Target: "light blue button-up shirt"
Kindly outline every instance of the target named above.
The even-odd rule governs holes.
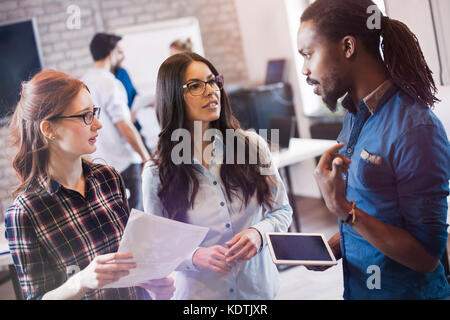
[[[268,232],[286,232],[292,220],[292,209],[289,203],[285,187],[276,169],[271,165],[271,172],[276,178],[277,186],[272,189],[274,196],[273,211],[257,203],[256,192],[246,207],[241,207],[242,202],[238,199],[233,199],[232,204],[228,200],[223,183],[220,177],[220,163],[217,150],[224,150],[225,146],[221,138],[216,136],[213,143],[213,154],[208,171],[199,161],[194,158],[193,165],[198,166],[202,173],[198,175],[199,183],[199,189],[192,209],[187,210],[186,221],[191,224],[208,227],[209,231],[200,246],[209,247],[216,245],[227,247],[225,243],[238,233],[250,227],[256,228],[262,236],[263,240],[262,249],[250,260],[237,264],[227,276],[216,272],[203,269],[199,270],[192,263],[192,256],[195,251],[178,267],[175,276],[175,282],[176,290],[173,299],[273,299],[277,294],[279,287],[279,276],[278,271],[271,259],[264,234]],[[159,172],[153,162],[149,161],[145,166],[142,176],[144,201],[144,210],[149,213],[167,217],[157,193],[160,186]],[[266,142],[260,137],[252,133],[258,140],[269,158],[270,152]]]

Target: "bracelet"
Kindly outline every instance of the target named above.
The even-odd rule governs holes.
[[[344,225],[350,224],[351,225],[353,225],[355,223],[356,219],[356,209],[355,211],[356,205],[354,201],[351,201],[352,208],[351,209],[349,213],[348,211],[348,215],[344,222],[343,220]],[[351,219],[351,223],[350,222]]]

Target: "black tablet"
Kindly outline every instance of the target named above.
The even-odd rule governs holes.
[[[320,265],[327,266],[336,265],[337,262],[323,234],[303,233],[274,233],[268,232],[266,236],[270,252],[274,263],[277,264],[300,265]]]

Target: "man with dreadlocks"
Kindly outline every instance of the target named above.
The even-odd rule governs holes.
[[[371,29],[368,20],[375,5],[371,0],[317,0],[303,12],[298,35],[298,49],[304,60],[302,72],[330,109],[335,111],[337,99],[346,95],[342,103],[347,112],[337,144],[323,155],[315,171],[315,176],[329,210],[339,218],[339,232],[328,241],[338,258],[343,257],[344,299],[441,299],[448,296],[449,288],[440,259],[444,253],[448,234],[446,222],[450,172],[450,151],[448,139],[441,123],[430,109],[436,101],[436,87],[415,35],[402,22],[380,15],[380,27]]]

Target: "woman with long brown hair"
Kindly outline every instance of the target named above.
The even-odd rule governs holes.
[[[223,78],[209,61],[194,53],[180,53],[170,57],[160,67],[157,81],[156,108],[161,131],[156,152],[144,168],[143,177],[144,209],[150,213],[197,225],[209,227],[209,231],[202,243],[179,267],[175,279],[176,286],[175,299],[273,299],[279,288],[278,272],[270,257],[264,234],[269,231],[286,231],[291,222],[292,210],[289,204],[285,189],[277,171],[270,161],[270,154],[266,141],[256,134],[242,130],[232,114],[229,100],[223,87]]]
[[[153,291],[156,298],[169,298],[174,290],[172,278],[146,282],[138,287],[114,289],[102,289],[106,286],[129,274],[129,270],[136,267],[136,263],[121,263],[117,260],[133,258],[129,253],[117,253],[119,243],[129,216],[129,210],[123,180],[114,168],[88,162],[81,157],[94,152],[98,129],[102,127],[99,121],[100,107],[94,106],[88,88],[80,81],[60,71],[44,70],[35,75],[30,81],[23,83],[20,100],[13,115],[10,126],[14,145],[17,150],[13,160],[13,166],[21,182],[14,194],[16,198],[6,213],[6,234],[24,297],[30,299],[150,299],[149,293],[145,289]]]

